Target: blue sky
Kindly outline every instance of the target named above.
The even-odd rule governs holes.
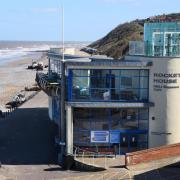
[[[166,13],[179,12],[180,0],[111,0],[1,0],[0,11],[0,40],[59,40],[61,37],[61,15],[60,8],[63,3],[65,11],[65,40],[72,41],[93,41],[98,39],[102,37],[119,24],[139,18],[144,18],[155,15]]]

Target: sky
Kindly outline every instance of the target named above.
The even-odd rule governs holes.
[[[0,8],[0,40],[16,40],[39,41],[57,41],[61,40],[62,24],[62,11],[61,7],[64,6],[64,18],[65,24],[64,33],[66,41],[94,41],[106,35],[107,33],[120,24],[126,22],[139,18],[141,19],[160,14],[180,12],[180,0],[0,0],[1,3]]]

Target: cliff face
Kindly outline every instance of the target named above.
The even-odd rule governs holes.
[[[111,57],[116,58],[120,58],[126,54],[128,53],[129,47],[129,41],[143,40],[143,33],[144,23],[147,22],[162,22],[176,21],[180,21],[180,13],[175,13],[173,14],[156,16],[145,19],[132,21],[132,22],[122,24],[118,26],[104,37],[101,39],[89,45],[89,47],[94,48],[98,50],[98,54],[104,54]]]

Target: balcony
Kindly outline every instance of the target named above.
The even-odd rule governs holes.
[[[41,73],[37,73],[36,76],[36,81],[39,87],[49,96],[60,96],[60,80],[57,76],[52,74],[50,78],[47,74]]]
[[[129,44],[129,55],[136,56],[140,56],[157,57],[180,57],[180,40],[179,40],[175,43],[164,42],[159,40],[160,41],[149,42],[151,41],[130,41]]]

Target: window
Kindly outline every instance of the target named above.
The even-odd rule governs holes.
[[[139,150],[147,149],[148,147],[148,142],[147,144],[148,140],[148,135],[146,134],[141,134],[139,135],[138,136],[138,146]]]
[[[90,130],[91,126],[90,121],[90,110],[88,109],[82,109],[78,108],[80,109],[75,109],[74,112],[73,122],[74,124],[74,128],[78,130]]]
[[[77,77],[75,76],[80,77],[78,76],[82,77],[81,76],[85,77],[83,76],[88,76],[90,71],[88,70],[73,70],[73,76]]]
[[[50,71],[53,73],[57,73],[59,76],[61,74],[60,69],[61,71],[60,61],[59,60],[51,59],[50,62]]]
[[[90,78],[91,88],[109,88],[110,82],[110,78],[108,77],[93,77],[93,76]]]
[[[119,129],[128,130],[126,129],[134,130],[138,129],[138,110],[136,109],[112,109],[111,112],[112,117],[111,121],[112,119],[111,126],[112,124],[111,128],[114,130],[121,130]]]
[[[140,129],[147,130],[148,128],[148,119],[149,115],[148,109],[144,108],[143,109],[131,108],[126,108],[118,109],[120,108],[106,109],[98,109],[92,108],[88,109],[80,108],[75,108],[74,113],[73,122],[74,120],[74,128],[77,130],[84,130],[82,131],[89,130],[135,130]]]
[[[147,134],[148,128],[149,110],[146,108],[139,109],[137,108],[105,108],[101,109],[97,108],[75,108],[74,111],[74,118],[73,116],[74,125],[73,130],[74,128],[74,143],[76,144],[87,145],[91,145],[90,142],[90,135],[91,131],[114,131],[117,133],[122,133],[126,131],[127,136],[132,137],[136,139],[133,139],[132,143],[137,143],[140,148],[140,150],[142,146],[142,150],[147,144]],[[134,131],[138,131],[139,135],[133,135]]]
[[[95,130],[109,130],[110,126],[109,128],[109,115],[110,115],[108,110],[106,109],[91,109],[91,115],[92,113],[91,120],[91,128]]]
[[[121,80],[121,86],[124,87],[132,87],[132,78],[126,77],[122,77]]]
[[[73,75],[69,78],[70,79],[68,80],[73,82],[67,84],[72,84],[72,87],[67,87],[71,89],[70,93],[71,101],[135,101],[133,102],[142,101],[148,101],[148,93],[149,79],[149,75],[148,70],[103,70],[98,69],[94,70],[72,70],[72,73],[68,73]]]
[[[148,116],[149,112],[148,114],[148,109],[140,109],[139,112],[139,129],[143,130],[147,130],[148,128]]]

